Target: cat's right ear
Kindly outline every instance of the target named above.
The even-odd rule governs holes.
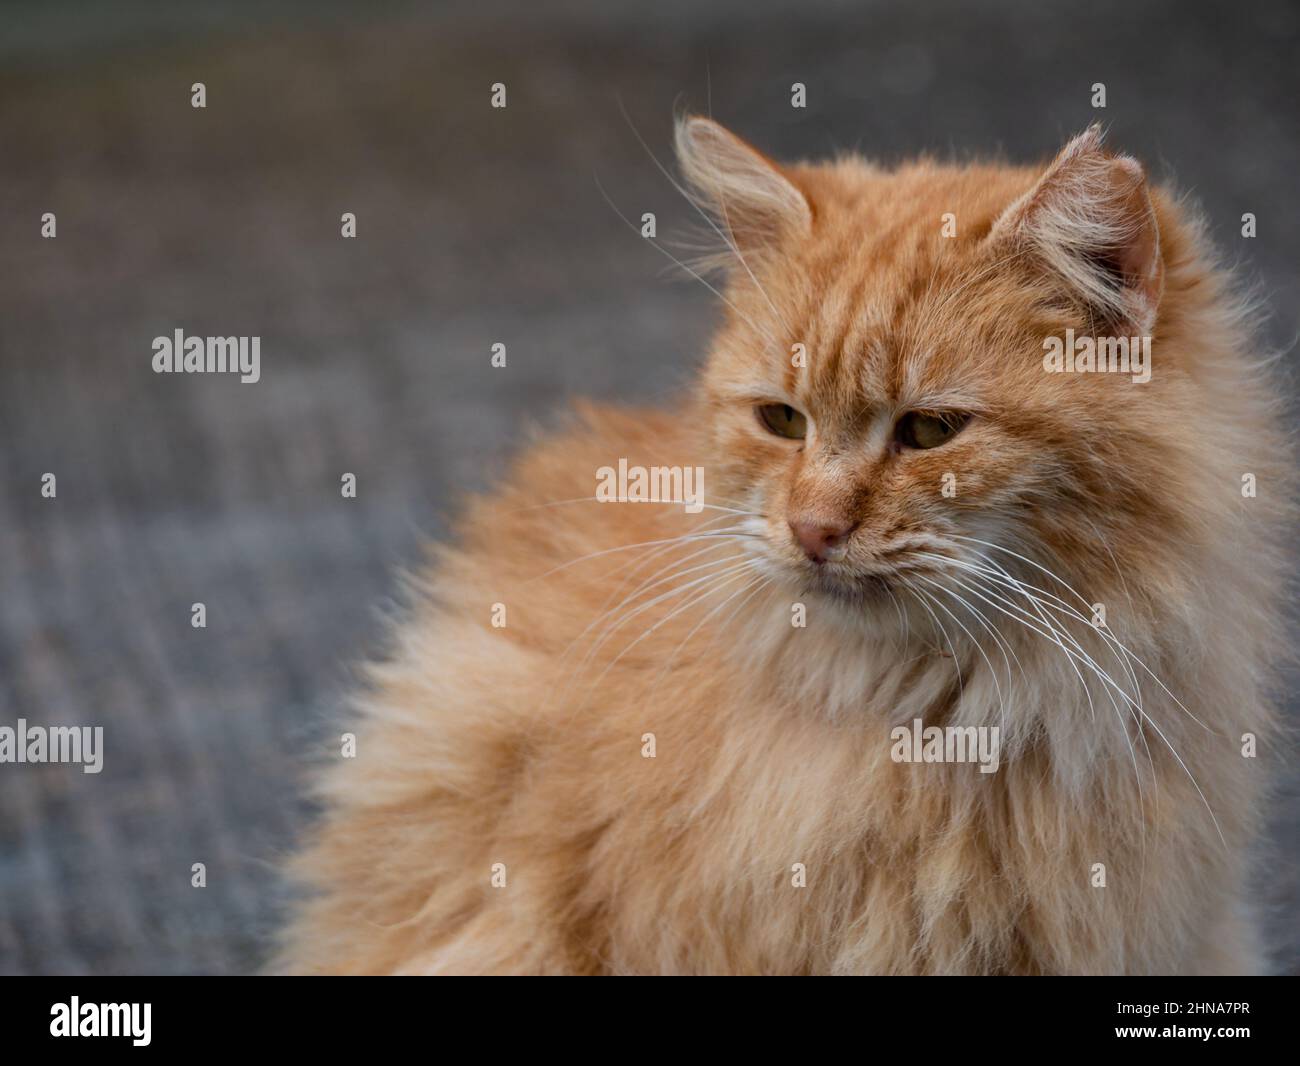
[[[713,216],[721,230],[742,250],[756,250],[774,245],[784,238],[805,235],[811,227],[812,213],[805,196],[770,159],[713,120],[698,116],[683,116],[676,124],[676,148],[681,170],[698,204]]]

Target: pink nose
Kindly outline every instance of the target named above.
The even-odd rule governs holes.
[[[789,523],[795,538],[809,559],[817,563],[822,563],[839,554],[844,543],[855,528],[857,524],[844,520],[828,521],[824,519],[805,520],[801,519],[791,519]]]

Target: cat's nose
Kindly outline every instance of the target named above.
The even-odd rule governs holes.
[[[841,557],[845,552],[845,543],[857,524],[846,520],[806,519],[789,519],[789,524],[796,540],[811,561],[821,563]]]

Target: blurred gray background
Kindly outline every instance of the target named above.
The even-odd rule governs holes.
[[[533,422],[547,423],[576,394],[636,402],[671,397],[698,361],[716,312],[702,286],[666,280],[658,254],[630,233],[596,191],[596,177],[629,217],[655,210],[663,233],[689,221],[685,206],[637,143],[618,102],[665,163],[673,107],[707,110],[776,156],[818,156],[850,146],[887,161],[919,152],[1039,159],[1101,114],[1113,140],[1200,199],[1223,251],[1273,302],[1272,344],[1290,350],[1297,331],[1298,16],[1292,3],[791,3],[764,0],[586,5],[476,2],[440,4],[6,4],[0,51],[0,723],[105,725],[105,771],[93,777],[66,766],[0,766],[0,970],[24,973],[241,973],[258,967],[279,908],[275,865],[307,816],[299,780],[362,655],[381,646],[382,612],[424,537],[440,535],[463,492],[487,486]],[[1300,971],[1297,917],[1300,787],[1293,775],[1279,792],[1261,886],[1279,968]],[[262,382],[151,373],[151,339],[180,327],[193,334],[262,336]],[[489,85],[508,83],[508,109],[488,108]],[[509,370],[489,368],[489,346],[508,344]],[[1241,240],[1239,216],[1256,212],[1260,236]],[[58,239],[40,240],[39,217],[57,213]],[[357,213],[359,238],[340,239],[342,212]],[[359,498],[340,498],[342,472],[358,474]],[[807,110],[789,107],[791,82],[807,84]],[[208,888],[190,888],[190,865],[207,863]],[[190,628],[192,602],[207,603],[207,629]],[[208,108],[190,108],[192,82],[207,84]],[[45,471],[58,474],[57,500],[38,494]],[[1095,81],[1108,87],[1104,113],[1088,105]]]

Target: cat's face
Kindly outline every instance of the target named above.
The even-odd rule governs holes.
[[[1010,168],[944,168],[922,165],[886,173],[856,161],[779,171],[719,127],[687,123],[679,137],[685,171],[733,244],[724,298],[726,318],[706,374],[716,496],[763,517],[744,520],[760,539],[749,542],[776,574],[856,604],[902,582],[921,586],[943,558],[973,558],[991,542],[1039,557],[1067,550],[1074,532],[1092,539],[1109,509],[1128,514],[1145,473],[1140,462],[1117,472],[1109,460],[1145,435],[1148,401],[1132,374],[1048,373],[1044,366],[1045,338],[1150,330],[1163,280],[1153,211],[1137,164],[1103,155],[1093,131],[1076,140],[1043,175]],[[1090,230],[1095,246],[1081,247],[1067,224],[1107,215],[1113,228]],[[1070,245],[1059,258],[1048,240]]]

